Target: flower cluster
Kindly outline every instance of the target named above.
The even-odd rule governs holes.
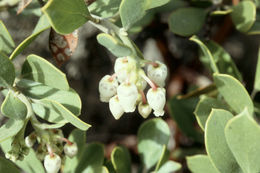
[[[164,85],[165,87],[165,80],[167,76],[167,69],[166,65],[158,61],[154,62],[143,60],[128,56],[129,57],[123,57],[117,58],[114,67],[115,74],[111,75],[106,75],[100,80],[99,85],[100,100],[103,102],[108,102],[110,110],[115,119],[119,119],[123,114],[125,112],[134,112],[138,105],[138,111],[142,117],[147,118],[153,109],[155,116],[163,116],[166,99]],[[145,90],[146,92],[147,82],[151,88],[147,92],[146,96],[144,95]],[[144,70],[145,66],[147,70],[147,76]]]
[[[56,173],[60,171],[62,160],[66,157],[62,157],[63,153],[67,156],[71,158],[77,155],[78,151],[78,147],[77,147],[76,143],[73,143],[64,137],[62,131],[57,129],[51,129],[49,130],[44,131],[40,134],[36,134],[38,133],[33,132],[28,136],[24,139],[23,145],[19,144],[19,147],[14,147],[16,146],[12,145],[12,150],[7,153],[6,157],[14,162],[17,160],[21,160],[23,159],[23,155],[27,155],[29,152],[29,148],[35,147],[36,148],[36,155],[39,160],[43,161],[44,166],[47,173]],[[66,142],[65,146],[62,142]]]

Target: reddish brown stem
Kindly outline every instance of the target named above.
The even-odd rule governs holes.
[[[110,81],[108,82],[111,82],[115,79],[117,75],[115,73],[112,75],[111,76],[108,80]]]
[[[48,143],[47,145],[47,149],[49,154],[51,158],[54,157],[54,153],[50,145]]]
[[[159,64],[155,62],[149,61],[147,62],[146,63],[146,64],[150,64],[151,65],[155,68],[159,67]]]
[[[144,104],[148,103],[147,102],[144,92],[141,90],[139,90],[140,95],[141,93],[142,99],[142,103]]]
[[[155,83],[145,75],[141,75],[143,78],[150,86],[153,90],[157,90],[157,87]]]
[[[66,138],[63,138],[63,137],[59,139],[65,142],[69,145],[70,145],[74,144]]]

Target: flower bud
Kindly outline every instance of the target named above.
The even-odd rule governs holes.
[[[113,97],[109,100],[109,107],[111,112],[115,119],[118,119],[123,115],[124,111],[122,107],[119,102],[118,97],[117,95]]]
[[[10,159],[11,158],[11,154],[7,152],[6,154],[5,152],[5,157],[6,159]]]
[[[143,70],[139,70],[138,77],[138,81],[137,79],[136,85],[139,90],[144,90],[146,88],[147,84],[147,83],[142,76],[142,74],[145,75],[144,71]]]
[[[32,147],[34,144],[36,140],[31,137],[33,136],[27,136],[25,139],[25,143],[27,147]]]
[[[118,81],[121,83],[125,81],[133,70],[136,68],[136,62],[133,58],[129,57],[120,57],[122,58],[117,58],[114,66],[114,70],[117,76]]]
[[[6,153],[5,156],[5,157],[13,162],[16,162],[18,160],[19,156],[20,155],[11,151],[10,151]]]
[[[114,96],[115,95],[117,91],[118,83],[116,79],[112,79],[110,75],[107,75],[105,76],[100,80],[99,85],[100,100],[103,102],[108,102],[110,98]]]
[[[147,72],[149,78],[159,86],[162,87],[166,86],[165,85],[165,80],[167,76],[167,66],[164,64],[158,61],[155,62],[159,65],[155,67],[154,65],[150,64],[148,65]]]
[[[121,83],[117,89],[118,98],[121,106],[122,106],[124,111],[127,112],[134,112],[136,107],[136,102],[138,98],[138,91],[136,85],[135,85],[131,83]]]
[[[40,144],[39,145],[36,151],[35,150],[36,156],[40,161],[43,161],[45,157],[48,152],[46,147],[44,145]]]
[[[163,111],[166,101],[165,90],[164,88],[160,88],[154,89],[150,88],[147,93],[147,99],[148,103],[150,106],[154,111],[155,116],[163,116],[164,114],[164,109]]]
[[[148,105],[150,104],[143,104],[141,101],[138,106],[138,111],[140,115],[144,118],[147,118],[150,114],[152,110],[150,106]]]
[[[25,157],[24,154],[19,154],[18,157],[18,159],[16,160],[23,161],[24,157]]]
[[[78,150],[78,148],[76,143],[70,144],[66,143],[68,144],[65,144],[64,148],[64,152],[68,157],[73,158],[76,154],[77,156]]]
[[[18,160],[19,156],[19,154],[17,154],[13,153],[12,155],[11,153],[10,159],[12,162],[16,162]]]
[[[25,155],[25,156],[29,154],[30,150],[29,148],[30,147],[25,146],[21,147],[21,149],[20,154]]]
[[[61,166],[61,160],[60,156],[54,153],[53,152],[53,156],[49,155],[46,155],[44,159],[44,166],[47,172],[48,173],[57,173],[59,170]]]

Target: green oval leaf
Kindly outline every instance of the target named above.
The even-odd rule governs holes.
[[[254,84],[254,88],[256,91],[260,91],[260,49],[259,47],[258,53],[258,57],[256,69],[255,78]]]
[[[1,126],[0,131],[0,142],[4,141],[14,136],[22,129],[24,125],[24,121],[23,120],[19,120],[9,119],[5,124]]]
[[[168,21],[170,29],[172,32],[178,35],[185,36],[190,36],[197,33],[202,27],[204,24],[206,17],[207,14],[205,10],[203,9],[191,7],[187,7],[189,8],[180,8],[172,13],[170,16]]]
[[[25,156],[23,160],[21,161],[19,161],[19,160],[15,162],[22,170],[26,171],[26,173],[32,173],[41,172],[45,172],[45,169],[44,169],[42,164],[40,160],[37,158],[36,154],[33,149],[30,149],[29,152],[29,154]]]
[[[141,155],[142,160],[145,165],[146,165],[147,169],[151,168],[159,160],[161,155],[163,151],[164,145],[167,145],[169,140],[170,135],[170,131],[168,125],[161,119],[157,118],[146,121],[142,124],[138,131],[138,136],[137,134],[138,142],[138,151]]]
[[[40,33],[45,30],[51,27],[51,26],[46,15],[42,14],[44,15],[41,15],[33,31],[31,36],[36,35],[38,33]]]
[[[233,76],[239,80],[242,81],[242,77],[238,69],[232,59],[230,55],[219,45],[215,42],[211,40],[210,41],[205,43],[205,46],[208,48],[212,55],[214,60],[215,61],[220,73],[232,75]],[[210,64],[210,62],[208,57],[203,53],[201,53],[200,58],[200,59],[204,64],[207,68]]]
[[[146,13],[146,11],[152,8],[158,7],[163,5],[169,2],[171,0],[159,0],[161,1],[155,0],[122,0],[119,11],[123,27],[127,30],[132,26],[138,21],[144,17]]]
[[[0,157],[0,172],[5,173],[3,172],[16,173],[20,173],[20,170],[16,167],[14,163],[2,157]]]
[[[173,161],[168,161],[164,164],[163,164],[157,172],[158,173],[171,173],[177,171],[181,168],[181,164],[178,163]]]
[[[213,75],[214,81],[215,83],[219,92],[224,98],[228,105],[237,113],[239,113],[243,111],[245,107],[247,107],[250,114],[251,115],[252,115],[254,110],[254,106],[252,101],[248,93],[244,87],[238,80],[233,77],[229,75],[223,74],[215,74]]]
[[[7,88],[13,85],[13,83],[15,79],[15,69],[13,64],[12,63],[4,54],[0,53],[0,68],[1,66],[0,71],[0,87],[7,87]]]
[[[145,15],[145,10],[146,6],[145,0],[122,0],[119,11],[120,13],[121,20],[123,27],[127,30],[134,24],[139,20]]]
[[[13,40],[5,26],[3,22],[0,19],[0,52],[4,53],[5,54],[10,54],[14,48],[15,46],[15,44]]]
[[[251,35],[260,34],[260,12],[257,12],[256,17],[256,19],[253,25],[249,30],[247,33],[249,35]]]
[[[212,160],[212,162],[219,171],[219,172],[224,173],[238,173],[240,172],[240,168],[227,144],[225,136],[224,129],[228,121],[233,118],[233,115],[229,112],[224,110],[218,109],[213,109],[206,123],[205,130],[205,143],[206,149],[210,159]]]
[[[102,168],[102,173],[109,173],[108,169],[104,166]]]
[[[259,154],[260,156],[260,128],[256,121],[255,122],[249,113],[246,108],[242,113],[228,121],[228,122],[225,128],[225,134],[228,145],[233,154],[244,173],[256,173],[260,172],[260,159]]]
[[[102,172],[103,168],[104,154],[104,149],[103,145],[96,143],[91,143],[93,144],[89,144],[83,152],[82,156],[79,161],[78,165],[75,172],[80,173],[97,173]]]
[[[187,157],[187,163],[188,167],[191,171],[193,173],[220,173],[213,165],[210,160],[208,156],[204,155],[194,155],[196,156]]]
[[[65,107],[75,115],[77,116],[80,115],[81,111],[81,100],[78,94],[71,88],[68,90],[60,90],[56,88],[50,87],[37,82],[31,81],[32,80],[21,79],[16,85],[19,90],[20,91],[25,95],[33,99],[38,99],[38,100],[42,99],[46,99],[55,101],[61,104]]]
[[[48,109],[44,112],[46,113],[44,118],[48,120],[49,117],[53,116],[53,118],[55,117],[56,119],[61,117],[68,122],[69,122],[76,127],[82,130],[86,131],[91,125],[88,124],[82,121],[76,116],[72,114],[69,110],[59,103],[55,101],[51,100],[44,99],[39,101],[39,104],[42,104],[46,110],[46,108]],[[63,122],[65,121],[59,120]]]
[[[190,137],[197,141],[198,142],[203,143],[203,134],[195,128],[194,124],[196,123],[196,120],[193,113],[196,106],[198,102],[198,99],[196,98],[184,99],[178,99],[175,97],[168,102],[171,117],[175,120],[178,126],[183,133],[189,137]]]
[[[22,70],[22,77],[26,79],[32,80],[43,84],[49,86],[59,89],[64,90],[69,90],[70,88],[65,74],[58,69],[53,65],[46,60],[36,55],[29,55],[23,65]]]
[[[116,56],[119,57],[128,56],[132,54],[132,50],[127,46],[125,45],[115,38],[108,34],[102,33],[103,34],[99,34],[97,37],[98,42],[105,47],[112,53]]]
[[[4,116],[11,118],[16,119],[24,120],[26,118],[27,112],[27,108],[25,104],[11,91],[9,91],[9,92],[1,106],[1,110]]]
[[[54,28],[57,33],[62,34],[68,34],[73,32],[73,31],[81,26],[87,22],[90,16],[90,14],[84,0],[72,0],[74,1],[68,0],[49,0],[47,4],[42,8],[43,13],[47,16],[53,28]]]
[[[260,22],[258,21],[257,20],[247,33],[249,35],[256,35],[260,34]]]
[[[255,4],[251,1],[240,1],[239,4],[233,7],[233,12],[232,10],[231,17],[233,22],[236,27],[236,29],[242,32],[246,32],[251,28],[255,21],[256,17],[256,8]]]
[[[189,39],[192,41],[196,42],[198,44],[201,49],[201,50],[205,57],[204,59],[208,59],[208,62],[210,62],[210,66],[213,72],[219,72],[218,68],[214,59],[211,53],[205,44],[200,40],[199,39],[197,36],[193,36]]]
[[[92,15],[93,14],[94,14],[103,18],[106,18],[114,16],[118,12],[121,1],[122,0],[97,0],[92,3],[92,4],[88,6],[88,8]]]
[[[47,105],[41,100],[38,101],[33,103],[32,104],[32,108],[35,114],[41,118],[49,122],[57,124],[61,124],[60,125],[68,123],[68,121],[61,116],[60,112],[59,112]]]
[[[42,34],[41,33],[51,27],[50,26],[50,25],[48,21],[46,16],[44,15],[42,15],[39,20],[32,34],[19,44],[12,53],[9,58],[11,60],[12,60],[17,56],[26,48],[36,39],[38,35]]]
[[[196,117],[198,123],[202,130],[204,130],[205,125],[208,118],[212,109],[224,109],[228,110],[228,106],[222,101],[217,99],[205,96],[206,97],[202,97],[197,105],[195,110],[194,113]]]
[[[105,158],[104,163],[103,165],[107,168],[109,173],[116,173],[116,172],[113,165],[111,160],[106,159]]]
[[[171,1],[169,0],[147,0],[147,5],[149,10],[150,9],[162,6],[168,3],[169,2]]]
[[[64,123],[60,123],[52,124],[42,123],[36,126],[40,127],[38,128],[47,129],[55,129],[63,127],[67,122],[62,122]]]
[[[128,151],[125,147],[115,147],[112,152],[111,154],[111,158],[112,162],[114,168],[117,173],[131,173],[131,160],[130,155]]]
[[[161,154],[160,158],[155,167],[155,171],[158,171],[161,166],[169,160],[170,155],[170,151],[168,150],[166,145],[164,145],[163,148],[163,152]]]

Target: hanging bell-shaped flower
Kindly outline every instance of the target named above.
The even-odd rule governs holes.
[[[64,152],[68,157],[73,158],[76,154],[77,156],[78,150],[78,148],[76,143],[68,144],[69,143],[65,144],[64,148]]]
[[[138,91],[136,85],[135,85],[131,83],[121,83],[117,89],[118,98],[121,106],[122,106],[125,112],[134,112],[136,107],[136,102],[138,98]]]
[[[152,110],[152,108],[148,105],[150,104],[143,104],[143,102],[140,102],[138,106],[138,111],[140,115],[144,118],[147,118],[150,114]]]
[[[116,95],[109,100],[109,108],[111,112],[115,119],[118,119],[123,115],[124,111],[121,105],[120,104],[119,100],[117,95]]]
[[[103,102],[109,102],[109,99],[115,95],[117,91],[118,83],[116,79],[116,78],[111,77],[110,75],[107,75],[105,76],[100,80],[99,85],[100,100]]]
[[[122,83],[127,80],[130,74],[136,67],[136,62],[133,58],[129,57],[119,57],[121,58],[117,58],[114,66],[114,70],[117,76],[118,81],[121,83]]]
[[[164,108],[166,101],[165,90],[164,88],[160,88],[152,89],[152,88],[148,90],[147,95],[147,99],[148,103],[150,106],[154,111],[154,115],[158,117],[159,116],[163,116],[164,114]]]
[[[148,65],[147,72],[148,76],[152,81],[156,83],[156,85],[160,87],[164,87],[165,85],[165,80],[167,76],[167,66],[164,64],[158,61],[156,61],[156,64],[158,65],[150,64]]]
[[[52,154],[54,155],[46,155],[44,159],[44,166],[46,170],[47,173],[57,173],[59,170],[61,166],[61,160],[60,156],[54,153]]]
[[[36,140],[35,138],[31,138],[33,137],[29,135],[30,136],[25,137],[25,143],[27,147],[32,147],[34,144]]]

